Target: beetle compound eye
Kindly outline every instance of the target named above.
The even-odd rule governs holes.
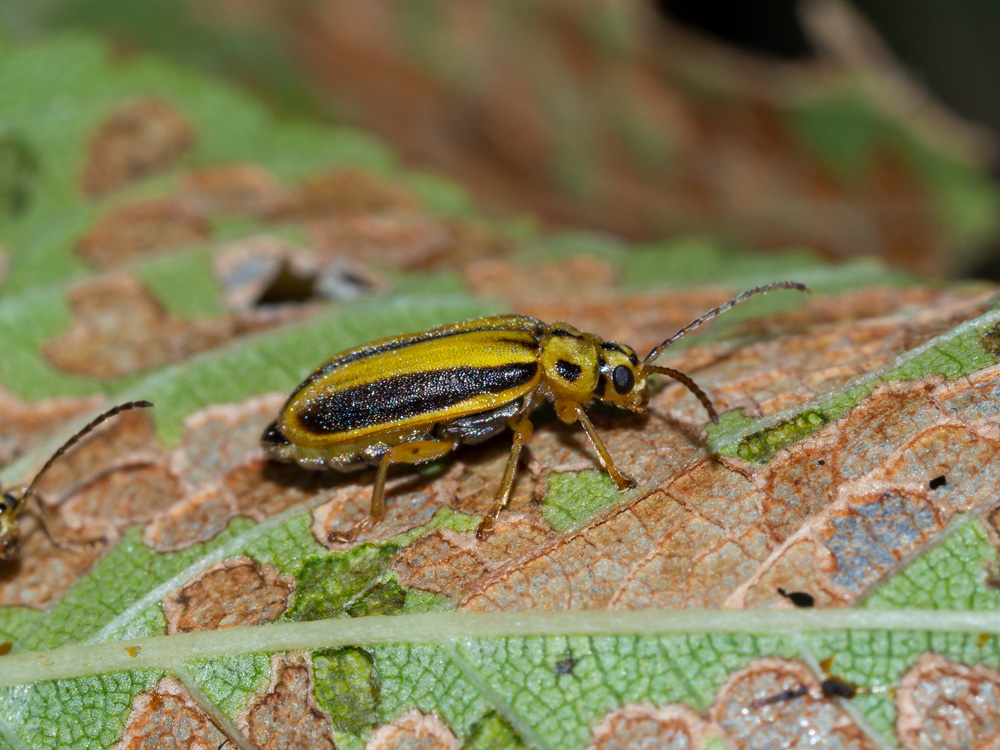
[[[619,365],[614,370],[612,374],[612,379],[614,388],[619,395],[624,395],[631,391],[635,383],[635,378],[633,372],[627,367],[623,365]]]

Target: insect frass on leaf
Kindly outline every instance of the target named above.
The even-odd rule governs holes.
[[[369,517],[348,532],[329,532],[329,541],[345,541],[383,518],[386,471],[392,463],[416,464],[439,458],[461,444],[482,442],[510,426],[514,433],[513,444],[493,506],[477,528],[480,541],[492,533],[497,517],[509,501],[520,452],[532,435],[531,411],[550,400],[563,423],[581,423],[604,469],[621,492],[636,487],[635,481],[619,470],[584,410],[594,399],[645,415],[650,395],[648,377],[653,374],[668,375],[683,384],[702,402],[714,424],[719,420],[711,400],[687,374],[652,363],[678,339],[742,301],[776,289],[809,290],[802,284],[785,280],[751,289],[706,312],[649,352],[641,362],[631,347],[608,341],[560,322],[549,325],[529,316],[507,315],[479,318],[411,334],[390,337],[343,352],[321,366],[292,392],[276,420],[263,432],[262,447],[270,458],[296,462],[307,468],[348,471],[377,466]]]
[[[99,415],[77,432],[57,449],[37,473],[28,485],[18,490],[5,490],[0,499],[0,560],[7,561],[18,559],[21,539],[18,517],[27,509],[27,503],[33,495],[37,497],[35,490],[38,482],[58,458],[87,434],[108,419],[122,412],[137,408],[148,408],[154,406],[150,401],[140,400],[117,405]],[[54,532],[48,516],[49,511],[40,498],[37,503],[38,517],[51,540],[59,547],[65,546]]]

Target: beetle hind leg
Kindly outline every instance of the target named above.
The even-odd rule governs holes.
[[[327,536],[329,542],[343,543],[353,541],[359,533],[371,527],[383,519],[385,506],[384,502],[386,478],[389,466],[393,463],[405,463],[414,464],[426,462],[444,456],[452,450],[454,443],[442,441],[413,441],[394,446],[383,455],[378,467],[374,484],[369,516],[347,531],[330,531]]]
[[[498,490],[494,504],[481,522],[476,532],[476,537],[481,541],[489,537],[493,532],[496,521],[499,515],[509,503],[520,452],[524,445],[530,440],[533,430],[531,421],[526,416],[521,421],[511,425],[514,429],[514,438],[510,456],[507,463],[501,484]]]

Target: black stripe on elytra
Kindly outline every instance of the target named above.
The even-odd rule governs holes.
[[[564,379],[570,382],[576,381],[582,373],[582,369],[580,365],[571,362],[563,359],[558,359],[555,364],[555,368],[560,376]]]
[[[383,425],[388,427],[393,423],[444,409],[485,393],[499,393],[528,383],[537,374],[538,362],[509,364],[495,367],[456,367],[384,377],[370,383],[322,394],[298,410],[297,416],[301,424],[315,434],[328,435]]]
[[[419,343],[472,333],[494,331],[499,333],[510,332],[510,330],[491,326],[461,330],[426,331],[361,348],[348,355],[336,358],[310,375],[293,391],[288,400],[289,404],[299,392],[334,369],[358,360],[386,352],[405,348]],[[543,324],[535,319],[528,317],[508,316],[514,321],[528,324],[515,329],[529,334],[535,338],[531,341],[520,341],[511,337],[503,340],[519,345],[530,351],[537,351],[539,347],[537,339],[541,335]]]
[[[598,357],[598,380],[594,392],[594,396],[600,399],[604,397],[607,382],[606,369],[607,369],[606,362],[603,356],[599,354]]]

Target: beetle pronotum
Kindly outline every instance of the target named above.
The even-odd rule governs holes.
[[[56,450],[34,477],[28,485],[18,490],[5,490],[0,501],[0,560],[15,560],[19,555],[21,537],[17,518],[27,509],[27,503],[33,495],[37,496],[35,490],[37,483],[58,458],[83,437],[105,421],[121,412],[137,408],[146,408],[154,406],[150,401],[140,400],[117,405],[99,415],[81,429]],[[54,532],[48,516],[49,511],[40,498],[36,504],[39,510],[38,517],[50,538],[59,547],[65,546]]]
[[[389,337],[343,352],[321,366],[292,392],[277,418],[263,433],[262,445],[268,457],[295,462],[309,469],[357,470],[371,465],[377,467],[369,517],[347,532],[330,532],[329,540],[345,541],[383,517],[386,474],[391,463],[417,464],[441,457],[462,443],[478,443],[510,427],[514,432],[513,444],[495,501],[477,529],[479,540],[491,534],[498,516],[509,501],[520,451],[532,435],[531,411],[549,399],[562,422],[582,424],[603,468],[622,492],[637,484],[618,469],[584,410],[594,398],[644,415],[650,397],[648,376],[659,373],[677,379],[701,401],[714,424],[719,421],[711,400],[690,377],[670,367],[654,365],[655,359],[681,337],[749,297],[778,289],[809,290],[802,284],[785,280],[751,289],[702,315],[651,350],[641,363],[632,347],[608,341],[560,322],[549,325],[528,316],[508,315],[478,318],[417,333]]]

